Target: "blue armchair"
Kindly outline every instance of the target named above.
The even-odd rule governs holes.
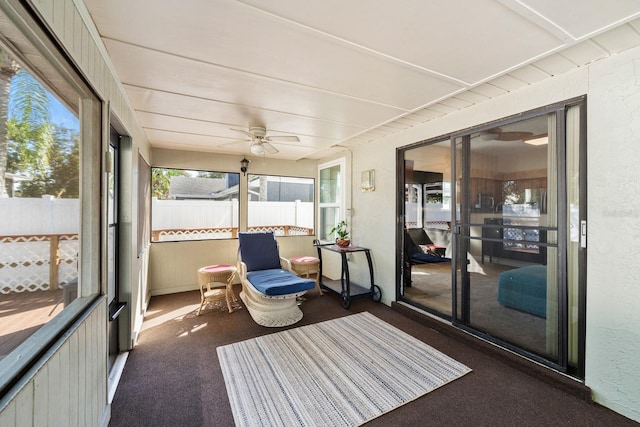
[[[290,260],[280,257],[277,242],[272,231],[262,233],[239,233],[238,270],[242,285],[240,296],[254,321],[262,326],[273,327],[287,326],[295,323],[302,319],[303,314],[295,300],[309,289],[315,288],[315,281],[302,278],[295,274],[291,268]]]

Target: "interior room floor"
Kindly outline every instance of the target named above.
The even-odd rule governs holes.
[[[547,352],[546,319],[524,312],[500,305],[497,298],[498,284],[498,274],[514,267],[496,263],[487,262],[478,266],[470,275],[470,326],[478,330],[507,341],[540,355],[545,356]],[[412,286],[405,288],[404,297],[411,303],[451,316],[452,312],[451,267],[449,263],[420,264],[412,267]],[[554,336],[549,340],[555,340]]]

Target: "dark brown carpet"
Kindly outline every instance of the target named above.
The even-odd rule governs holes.
[[[130,354],[113,402],[110,426],[233,426],[233,419],[215,347],[282,330],[280,328],[265,328],[254,324],[244,306],[231,313],[218,307],[206,308],[201,316],[195,316],[200,294],[195,291],[152,298],[143,330],[137,346]],[[366,310],[472,368],[473,372],[371,422],[367,426],[407,425],[490,426],[637,426],[634,422],[601,406],[588,403],[514,367],[481,348],[450,337],[382,304],[376,304],[365,298],[354,299],[349,310],[343,309],[336,295],[328,294],[322,297],[311,291],[302,306],[304,318],[294,327],[326,320]]]

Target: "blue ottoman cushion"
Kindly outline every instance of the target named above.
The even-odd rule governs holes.
[[[546,266],[540,265],[533,265],[505,271],[499,274],[498,295],[498,302],[502,305],[513,308],[542,317],[546,319],[547,270]]]

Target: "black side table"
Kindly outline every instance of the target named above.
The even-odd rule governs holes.
[[[369,249],[356,246],[341,247],[334,244],[320,244],[316,242],[318,254],[318,258],[320,262],[319,267],[320,287],[340,295],[342,305],[345,309],[349,308],[352,298],[360,296],[370,296],[375,303],[381,301],[381,291],[380,287],[374,284],[373,266]],[[364,253],[367,260],[370,276],[370,283],[369,287],[351,282],[349,272],[347,257],[350,254]],[[341,258],[341,276],[340,280],[334,280],[326,281],[322,280],[322,270],[323,266],[322,255],[322,250],[340,254]]]

